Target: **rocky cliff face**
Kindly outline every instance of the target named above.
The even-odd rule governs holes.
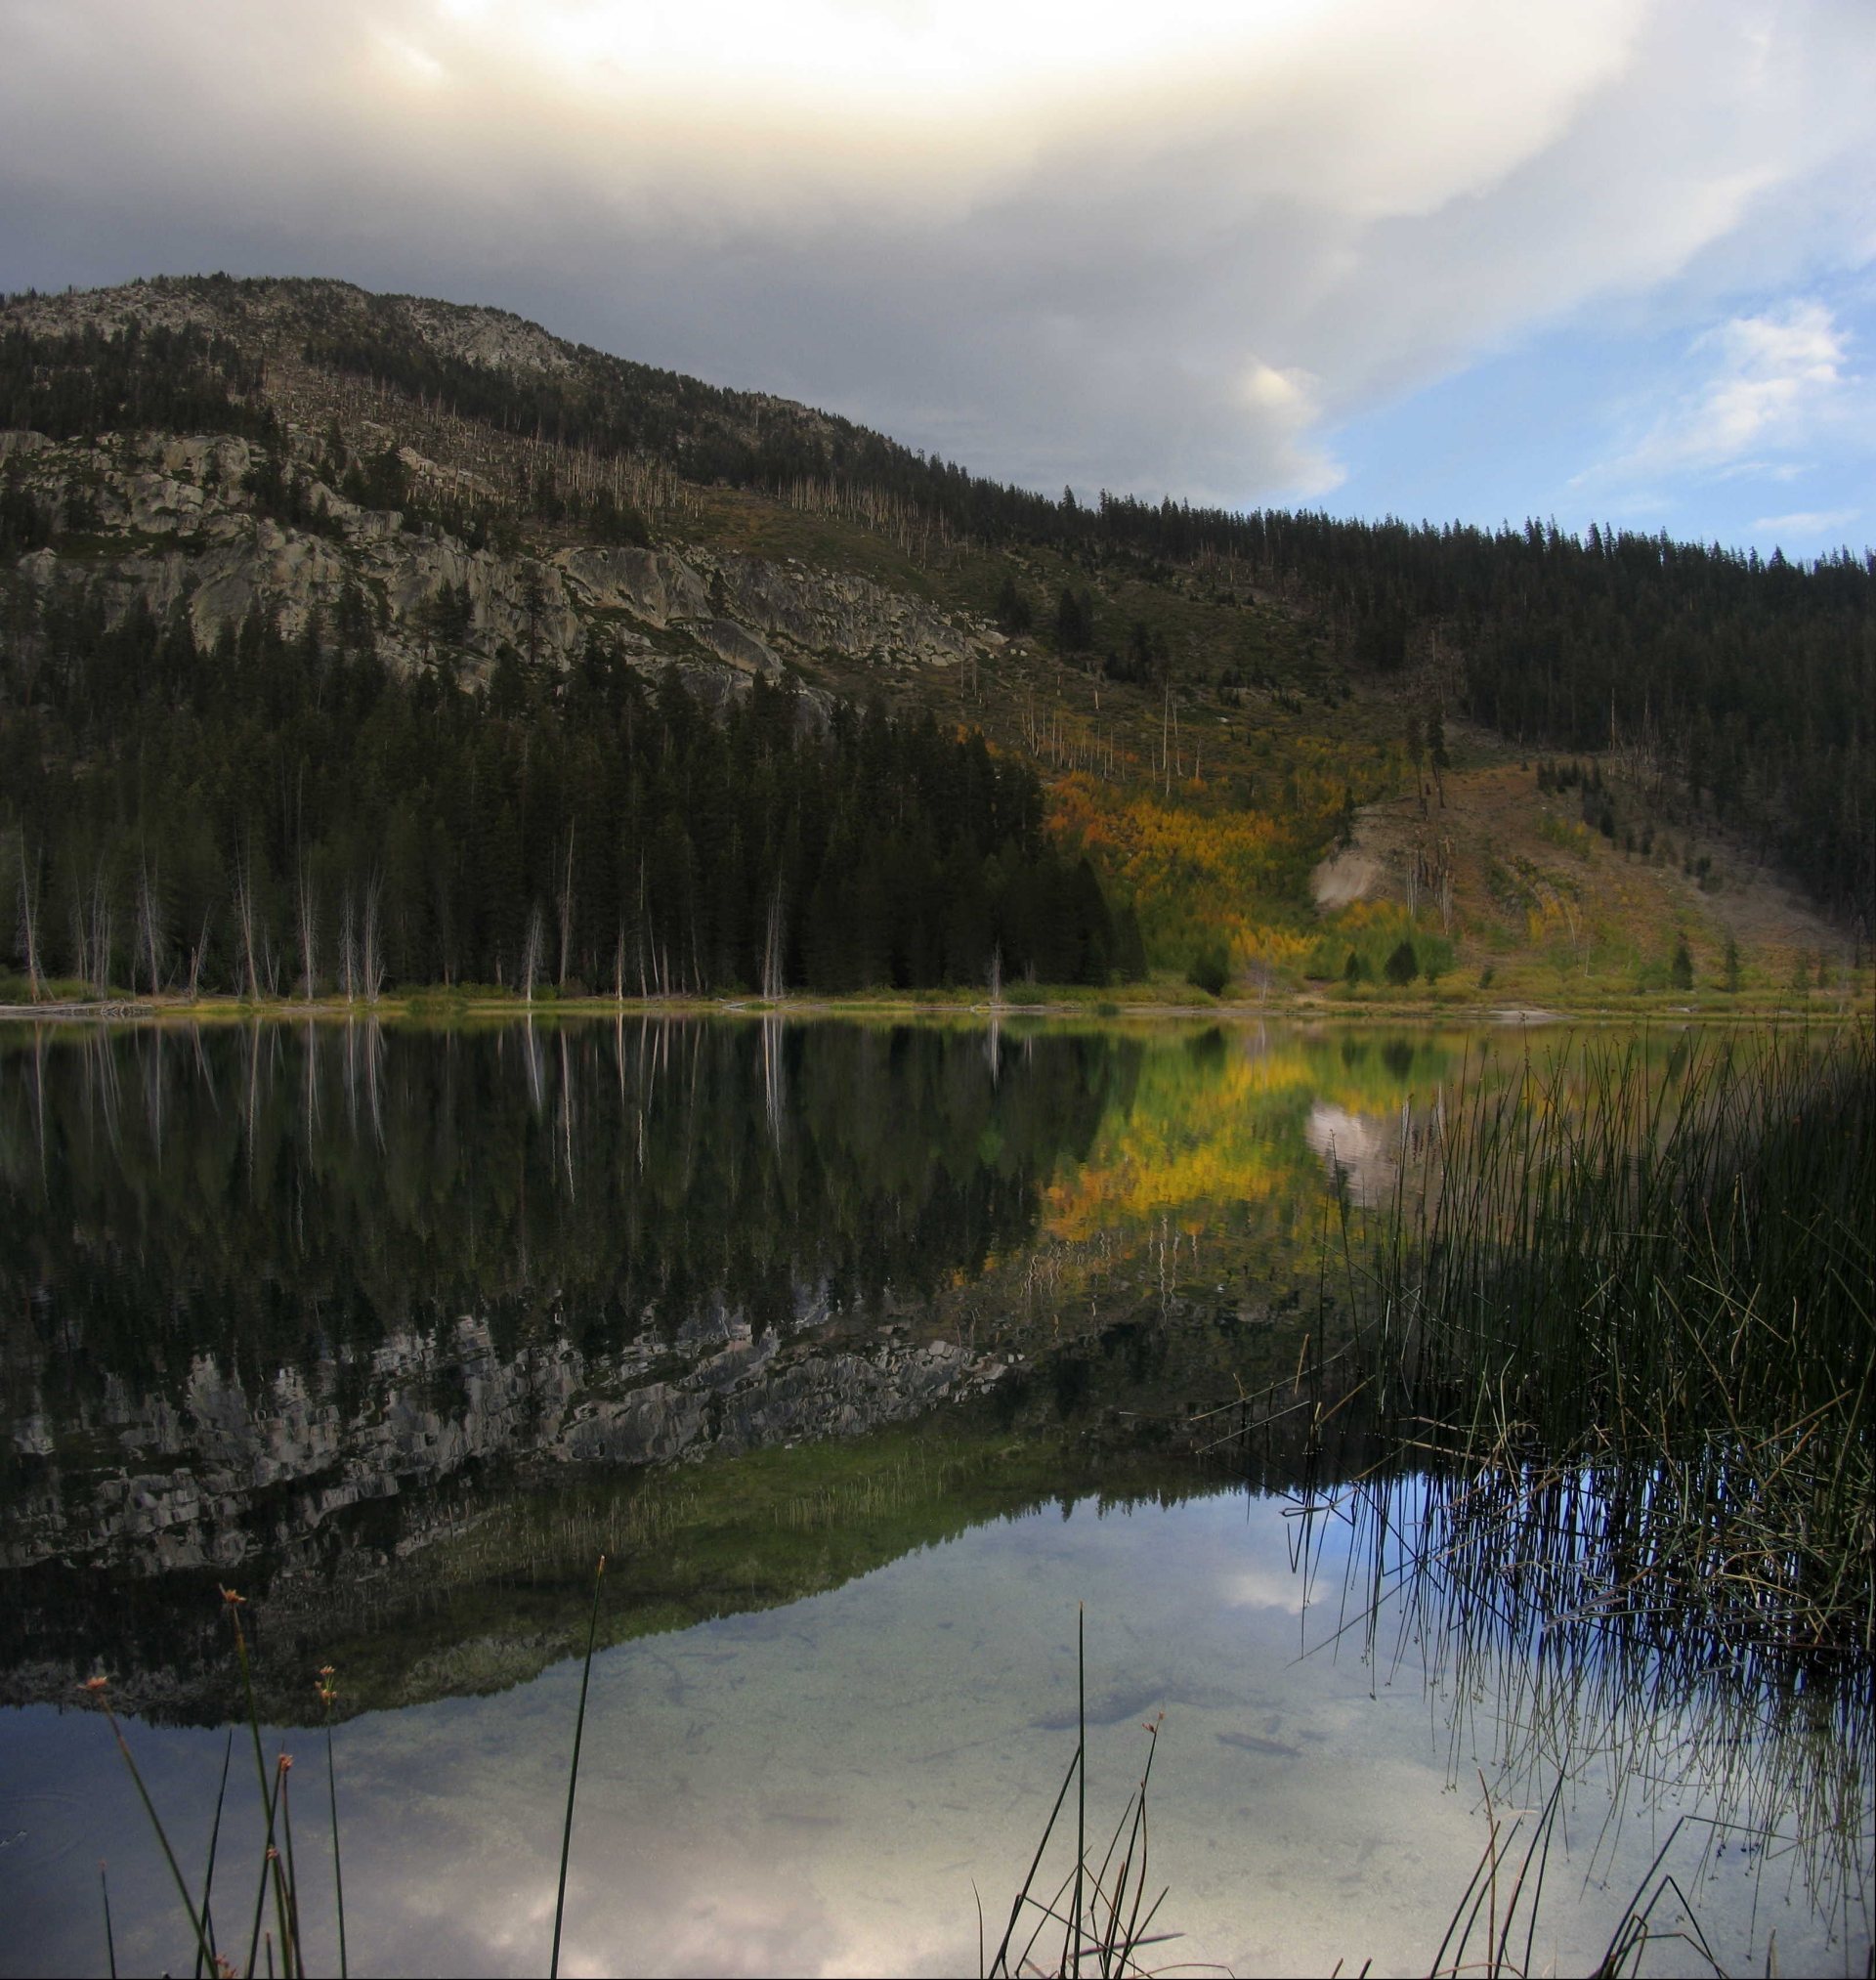
[[[327,625],[350,585],[366,601],[381,656],[403,669],[430,666],[443,651],[473,685],[505,654],[564,668],[601,629],[631,663],[654,672],[675,664],[714,700],[755,676],[831,657],[850,667],[951,667],[1002,646],[1000,634],[844,572],[713,551],[686,533],[681,497],[659,515],[659,548],[617,547],[531,513],[532,487],[543,468],[648,505],[679,485],[655,461],[578,454],[307,361],[307,350],[367,339],[460,367],[455,376],[544,380],[572,391],[603,391],[629,372],[636,403],[660,407],[685,384],[569,344],[505,312],[366,293],[334,281],[228,282],[215,278],[15,300],[0,314],[0,326],[42,337],[202,332],[239,349],[258,380],[243,405],[277,421],[283,474],[295,478],[303,524],[264,512],[251,488],[262,450],[237,434],[131,430],[63,443],[29,430],[0,432],[0,468],[54,533],[51,542],[13,561],[40,597],[73,586],[112,612],[184,613],[204,643],[260,612],[298,636],[318,612]],[[334,436],[352,462],[395,449],[424,510],[509,517],[502,547],[476,548],[436,521],[349,501],[336,486]],[[712,429],[748,437],[777,403],[756,394],[705,393]],[[796,428],[822,416],[787,407]]]
[[[778,677],[788,663],[828,655],[870,667],[951,667],[993,649],[996,637],[855,576],[688,546],[650,548],[581,544],[503,552],[477,549],[434,525],[410,526],[400,511],[362,508],[310,473],[303,496],[323,518],[320,529],[297,529],[259,513],[246,487],[257,450],[234,435],[134,435],[99,444],[57,444],[34,432],[5,432],[0,449],[20,486],[49,519],[82,515],[84,525],[17,559],[17,571],[46,600],[70,586],[101,602],[113,619],[140,607],[161,619],[184,613],[201,644],[237,629],[252,612],[276,620],[290,638],[303,634],[316,612],[329,627],[351,586],[371,613],[379,654],[405,670],[431,665],[444,647],[435,616],[455,598],[467,599],[468,626],[448,636],[450,654],[473,683],[505,653],[552,667],[569,667],[598,628],[634,664],[652,672],[676,664],[721,693],[755,675]],[[433,465],[414,454],[405,463],[421,478]],[[311,436],[292,430],[301,453],[313,452]]]

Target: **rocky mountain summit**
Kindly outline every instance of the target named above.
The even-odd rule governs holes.
[[[60,409],[62,382],[129,378],[121,426],[111,431],[0,430],[13,566],[43,600],[73,588],[122,614],[186,615],[199,644],[236,632],[252,614],[274,619],[287,637],[320,636],[343,611],[369,618],[380,657],[402,670],[448,665],[465,685],[486,682],[501,660],[563,669],[598,635],[630,664],[655,671],[673,665],[714,700],[748,678],[830,659],[860,668],[957,667],[1002,644],[994,629],[847,572],[729,551],[687,538],[683,484],[648,442],[656,426],[671,448],[755,432],[782,402],[720,392],[675,437],[655,415],[685,397],[685,382],[566,343],[505,312],[368,294],[340,282],[206,280],[10,300],[0,315],[15,401]],[[374,355],[383,364],[431,365],[463,395],[503,380],[505,391],[551,382],[581,406],[629,398],[643,444],[606,448],[495,424],[484,413],[361,372]],[[228,430],[181,430],[137,418],[140,382],[220,368],[246,387],[227,393]],[[81,429],[97,422],[68,412],[60,424]]]

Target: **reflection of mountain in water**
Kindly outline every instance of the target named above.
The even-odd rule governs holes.
[[[1376,1119],[1446,1075],[1451,1044],[1294,1032],[886,1029],[766,1021],[511,1026],[440,1035],[357,1024],[104,1034],[0,1033],[0,1211],[21,1241],[0,1264],[6,1447],[0,1453],[0,1696],[61,1697],[101,1657],[158,1713],[214,1717],[235,1682],[213,1584],[234,1579],[252,1599],[271,1708],[296,1714],[313,1645],[375,1673],[347,1693],[361,1706],[506,1681],[566,1652],[594,1550],[637,1550],[608,1580],[633,1630],[806,1593],[991,1515],[1064,1492],[1197,1485],[1192,1460],[1235,1422],[1212,1406],[1290,1376],[1326,1299],[1316,1268],[1325,1176],[1304,1130],[1316,1099]],[[690,1506],[681,1529],[629,1541],[673,1490]],[[1288,1479],[1296,1453],[1274,1452],[1263,1470]],[[742,1463],[663,1469],[710,1452]]]
[[[43,1412],[15,1425],[15,1448],[49,1461],[11,1502],[2,1563],[18,1567],[55,1555],[79,1556],[145,1574],[191,1568],[229,1570],[270,1546],[285,1558],[319,1556],[325,1523],[362,1500],[390,1498],[471,1466],[512,1457],[642,1464],[713,1450],[728,1454],[786,1440],[846,1434],[920,1413],[967,1386],[988,1359],[943,1338],[917,1343],[890,1336],[870,1347],[828,1339],[826,1304],[800,1313],[796,1330],[761,1334],[718,1302],[672,1341],[641,1340],[617,1354],[589,1360],[562,1335],[504,1359],[494,1352],[487,1325],[466,1317],[426,1334],[402,1331],[368,1354],[282,1369],[256,1395],[204,1355],[191,1367],[180,1405],[159,1395],[132,1398],[119,1386],[80,1428],[116,1441],[124,1465],[65,1490],[58,1440]],[[341,1399],[362,1386],[362,1401]]]
[[[362,1027],[15,1040],[0,1102],[0,1213],[14,1241],[0,1269],[10,1429],[3,1557],[16,1566],[60,1553],[152,1570],[230,1564],[273,1546],[305,1554],[333,1516],[482,1462],[519,1456],[633,1462],[857,1429],[922,1410],[968,1380],[964,1349],[878,1326],[1030,1238],[1043,1185],[1082,1151],[1136,1054],[1123,1043],[1055,1037],[1005,1047],[1001,1065],[936,1032],[669,1023],[437,1036]],[[766,1099],[787,1079],[786,1112]]]

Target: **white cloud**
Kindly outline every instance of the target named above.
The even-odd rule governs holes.
[[[1863,511],[1853,507],[1823,511],[1801,511],[1756,518],[1749,527],[1755,537],[1776,537],[1783,535],[1798,538],[1819,538],[1858,520]]]
[[[1307,1599],[1307,1583],[1303,1576],[1283,1567],[1252,1566],[1224,1575],[1219,1592],[1221,1601],[1226,1607],[1275,1611],[1295,1614],[1303,1614]]]
[[[1256,419],[1271,454],[1274,476],[1302,498],[1314,498],[1335,490],[1345,478],[1345,469],[1310,437],[1321,416],[1320,378],[1299,366],[1281,369],[1253,358],[1241,378],[1240,401]]]
[[[1639,442],[1607,466],[1603,474],[1620,481],[1691,472],[1770,474],[1792,463],[1775,458],[1805,446],[1841,404],[1847,383],[1848,335],[1827,306],[1813,299],[1797,299],[1762,314],[1734,318],[1696,337],[1688,354],[1703,373]]]

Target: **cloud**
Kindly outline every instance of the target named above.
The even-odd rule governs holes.
[[[1853,507],[1824,511],[1800,511],[1779,515],[1758,517],[1750,525],[1753,536],[1760,538],[1775,538],[1781,535],[1801,539],[1821,538],[1857,520],[1863,511]]]
[[[1220,1599],[1226,1607],[1275,1611],[1295,1614],[1302,1614],[1307,1603],[1308,1586],[1304,1577],[1285,1567],[1252,1566],[1224,1575],[1219,1592]]]
[[[132,0],[13,0],[0,100],[0,283],[57,285],[181,268],[340,274],[372,285],[501,303],[610,350],[836,409],[979,469],[1031,484],[1235,501],[1314,499],[1340,483],[1339,426],[1543,327],[1630,308],[1678,281],[1698,321],[1752,322],[1696,291],[1742,276],[1727,251],[1825,261],[1861,251],[1869,217],[1844,190],[1876,179],[1876,18],[1861,4],[1593,0],[1537,13],[1489,0],[1165,0],[1153,10],[997,0],[601,5],[597,0],[340,0],[256,9],[239,0],[156,10]],[[1734,366],[1738,397],[1712,409],[1709,428],[1785,430],[1773,379],[1805,381],[1804,359],[1719,343],[1702,362]]]
[[[1253,358],[1241,381],[1242,403],[1260,423],[1266,446],[1270,452],[1274,476],[1303,498],[1327,495],[1345,480],[1345,469],[1310,438],[1320,416],[1321,380],[1300,366],[1282,370]]]
[[[1732,319],[1695,337],[1688,354],[1704,374],[1660,416],[1642,440],[1599,471],[1605,480],[1636,481],[1671,475],[1736,473],[1778,475],[1798,465],[1782,457],[1806,446],[1842,406],[1847,386],[1848,336],[1829,307],[1813,299],[1794,299],[1771,311]]]

